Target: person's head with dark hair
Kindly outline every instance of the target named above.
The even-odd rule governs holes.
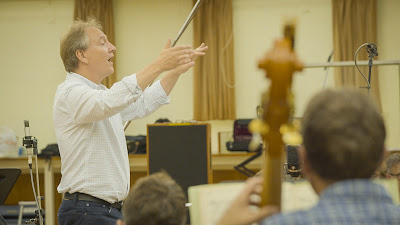
[[[124,202],[122,210],[125,224],[128,225],[183,225],[186,221],[187,210],[185,206],[186,202],[187,202],[185,194],[180,186],[165,172],[159,172],[139,179],[134,185]],[[120,219],[116,224],[124,224]]]
[[[170,123],[171,121],[167,118],[160,118],[156,120],[155,123]]]
[[[389,156],[386,161],[386,174],[391,177],[396,177],[400,179],[400,153],[394,153]]]
[[[305,112],[302,123],[302,130],[304,150],[303,154],[305,170],[311,174],[316,175],[329,183],[349,179],[355,179],[370,178],[378,167],[382,161],[385,150],[384,143],[386,133],[383,119],[378,109],[369,97],[355,90],[345,89],[338,89],[334,90],[326,90],[320,93],[311,99]]]
[[[394,178],[398,179],[399,185],[399,194],[400,192],[400,153],[393,153],[387,158],[386,163],[386,178]]]

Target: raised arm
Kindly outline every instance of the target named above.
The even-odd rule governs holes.
[[[139,72],[136,74],[137,78],[137,82],[140,88],[143,90],[149,85],[163,72],[171,70],[176,68],[180,66],[190,66],[191,61],[191,57],[194,53],[194,52],[189,45],[183,45],[177,46],[170,48],[171,40],[169,39],[164,48],[160,53],[158,57],[151,63]]]
[[[198,56],[203,56],[207,53],[204,52],[207,51],[208,47],[203,42],[199,47],[194,50],[190,55],[190,62],[177,67],[174,69],[168,72],[161,80],[161,84],[163,88],[167,95],[169,95],[175,85],[181,74],[186,72],[189,69],[195,65],[195,61]]]

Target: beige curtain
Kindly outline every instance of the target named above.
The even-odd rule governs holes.
[[[113,11],[112,0],[75,0],[74,20],[78,19],[85,20],[89,17],[96,18],[102,25],[103,31],[107,36],[108,40],[115,45],[114,24]],[[105,79],[104,79],[102,83],[109,88],[113,85],[116,80],[116,58],[115,55],[113,60],[114,64],[114,73]]]
[[[376,43],[377,39],[376,10],[377,7],[376,0],[332,0],[333,18],[333,29],[334,55],[335,61],[354,61],[354,55],[357,49],[364,43]],[[343,86],[359,88],[360,86],[365,87],[367,83],[358,70],[354,67],[339,67],[335,69],[335,82],[336,86]],[[371,75],[371,94],[377,101],[380,105],[379,79],[376,65],[375,67],[373,65]],[[357,61],[360,60],[368,60],[368,55],[365,47],[362,47],[358,53]],[[368,80],[368,65],[360,67],[360,68]],[[377,60],[376,56],[373,60]],[[366,88],[364,92],[368,92]]]
[[[236,119],[234,68],[233,39],[233,19],[232,0],[204,0],[193,20],[194,32],[194,47],[198,46],[203,42],[209,46],[206,56],[198,58],[194,70],[194,119],[201,121],[208,120]]]

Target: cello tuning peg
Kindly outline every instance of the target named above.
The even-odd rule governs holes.
[[[252,138],[249,144],[249,151],[253,152],[257,150],[260,146],[262,143],[262,139],[260,133],[255,133],[257,132],[253,133]]]

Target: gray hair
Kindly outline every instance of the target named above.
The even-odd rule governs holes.
[[[326,90],[315,95],[309,103],[303,117],[302,130],[306,152],[306,156],[315,172],[323,178],[334,181],[359,178],[369,178],[378,167],[383,158],[384,148],[384,142],[386,133],[383,119],[378,109],[371,99],[358,91],[346,89],[337,89],[335,90]]]
[[[77,50],[81,50],[83,51],[87,49],[89,43],[89,39],[86,33],[86,27],[93,27],[97,28],[101,30],[102,29],[101,25],[97,20],[93,18],[89,18],[86,22],[79,19],[75,21],[67,31],[62,37],[60,43],[60,55],[64,65],[66,72],[72,72],[78,68],[79,59],[77,58],[76,53]]]
[[[400,153],[393,153],[395,154],[391,154],[386,161],[387,173],[391,173],[392,168],[398,164],[400,163]]]

